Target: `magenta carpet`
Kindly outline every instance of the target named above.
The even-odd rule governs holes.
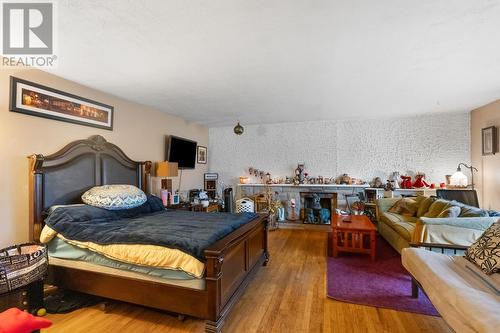
[[[421,290],[418,299],[411,298],[411,278],[402,265],[400,256],[383,238],[377,237],[377,260],[372,262],[368,255],[340,253],[337,258],[328,257],[327,266],[327,290],[328,297],[341,301],[352,303],[429,315],[440,316],[425,294]]]

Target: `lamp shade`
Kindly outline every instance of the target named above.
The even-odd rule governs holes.
[[[177,177],[178,175],[178,163],[176,162],[169,162],[164,161],[160,162],[157,162],[156,172],[156,176],[159,177]]]
[[[467,187],[468,185],[468,181],[467,176],[460,171],[457,171],[451,176],[450,181],[450,185],[458,187]]]

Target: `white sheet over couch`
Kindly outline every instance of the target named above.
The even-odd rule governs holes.
[[[487,275],[474,265],[462,257],[445,255],[421,249],[407,248],[402,251],[402,264],[415,278],[422,286],[431,301],[448,325],[458,333],[479,332],[484,333],[497,332],[500,327],[500,274]]]

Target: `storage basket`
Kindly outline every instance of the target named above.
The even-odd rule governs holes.
[[[243,198],[236,201],[236,213],[250,212],[254,212],[254,203],[251,199],[247,198]]]
[[[0,250],[0,294],[6,293],[28,285],[34,282],[43,280],[46,277],[48,269],[48,254],[46,245],[32,243],[28,243],[5,248]]]

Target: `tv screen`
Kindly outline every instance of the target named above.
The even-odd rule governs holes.
[[[195,168],[196,156],[197,142],[173,136],[168,136],[166,144],[166,160],[170,162],[177,162],[179,168],[188,169]]]

